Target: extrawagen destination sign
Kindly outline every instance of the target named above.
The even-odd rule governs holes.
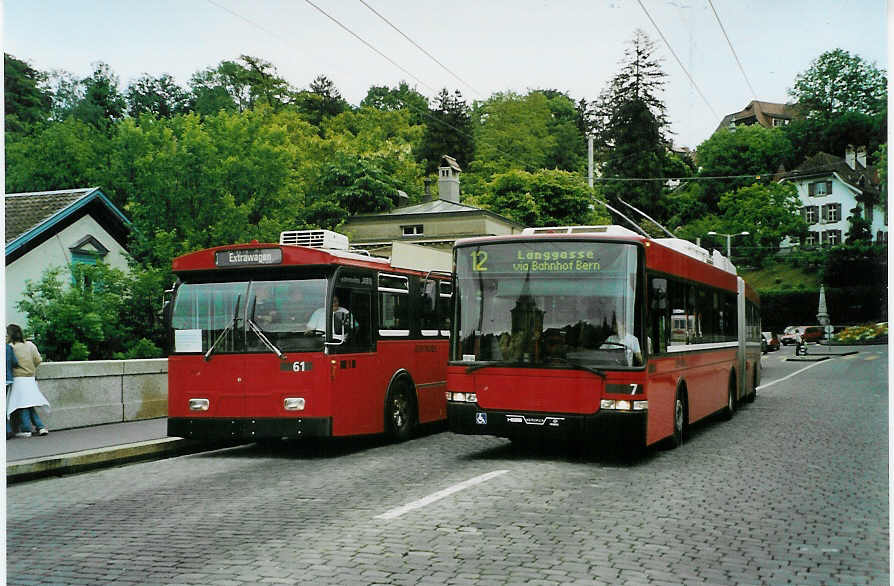
[[[278,248],[269,248],[267,249],[251,249],[220,251],[215,252],[215,265],[219,267],[246,266],[282,264],[282,250]]]

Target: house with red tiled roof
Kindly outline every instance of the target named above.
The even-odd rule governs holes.
[[[728,129],[733,126],[758,124],[766,128],[771,128],[784,126],[800,116],[798,109],[796,104],[785,104],[754,100],[740,111],[726,115],[722,120],[715,132],[724,129]]]
[[[15,307],[22,298],[27,281],[39,282],[45,269],[56,266],[67,266],[77,263],[94,263],[101,259],[106,264],[124,271],[128,270],[126,245],[131,223],[126,217],[97,187],[55,191],[7,194],[4,198],[5,212],[5,236],[6,322],[26,326],[26,316]]]

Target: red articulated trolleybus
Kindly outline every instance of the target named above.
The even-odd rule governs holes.
[[[172,267],[178,279],[166,315],[170,329],[168,436],[202,439],[240,438],[251,439],[388,433],[400,441],[410,436],[416,424],[444,419],[449,323],[452,312],[452,282],[450,253],[396,242],[390,260],[350,252],[346,236],[323,230],[282,232],[279,244],[250,243],[207,249],[175,258]]]
[[[731,417],[740,401],[753,401],[760,378],[760,320],[758,295],[736,274],[735,267],[717,251],[711,253],[683,239],[647,238],[617,225],[525,229],[520,235],[463,239],[454,246],[456,305],[447,378],[448,422],[451,431],[467,434],[485,434],[515,438],[554,434],[575,437],[601,434],[613,439],[612,444],[633,450],[664,440],[679,446],[689,424],[719,411]]]

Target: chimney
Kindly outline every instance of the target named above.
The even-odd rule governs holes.
[[[856,150],[856,161],[865,168],[867,166],[866,155],[866,146],[859,146]]]
[[[439,190],[439,199],[455,203],[459,203],[460,199],[460,194],[459,175],[461,170],[455,159],[446,155],[442,155],[439,170],[438,188]]]
[[[429,178],[424,178],[423,181],[424,185],[424,189],[423,202],[428,202],[432,200],[431,186],[432,180]]]
[[[849,144],[846,148],[845,153],[845,162],[851,169],[855,169],[855,153],[854,146]]]

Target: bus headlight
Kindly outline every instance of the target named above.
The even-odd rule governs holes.
[[[203,398],[195,398],[189,400],[189,411],[208,411],[210,404],[210,400]]]
[[[454,392],[446,391],[446,397],[448,401],[460,402],[477,403],[477,393]]]
[[[286,397],[284,400],[284,409],[288,411],[301,411],[305,409],[305,399],[301,397]]]
[[[648,401],[637,401],[621,400],[603,399],[600,403],[600,409],[605,410],[628,411],[648,411]]]

